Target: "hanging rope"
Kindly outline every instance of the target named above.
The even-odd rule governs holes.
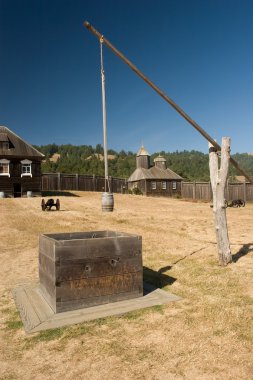
[[[104,148],[104,158],[105,178],[105,193],[107,190],[107,185],[110,193],[110,185],[108,173],[108,166],[107,145],[107,140],[106,119],[106,108],[105,87],[105,77],[103,61],[103,36],[101,36],[100,41],[100,47],[101,67],[101,72],[102,92],[102,102],[103,122],[103,128]]]

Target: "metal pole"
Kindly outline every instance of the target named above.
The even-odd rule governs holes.
[[[103,36],[101,36],[100,41],[100,45],[101,65],[101,73],[102,93],[102,103],[103,123],[103,131],[104,151],[104,158],[105,178],[105,192],[107,192],[107,183],[109,188],[108,170],[108,166],[107,145],[107,139],[106,118],[106,108],[105,87],[105,76],[103,62]]]
[[[162,91],[147,77],[129,60],[118,50],[100,33],[86,20],[83,25],[94,34],[99,40],[103,37],[103,43],[108,47],[139,76],[155,91],[167,102],[186,120],[206,139],[215,147],[217,151],[221,151],[221,146],[202,128],[188,115],[169,97]],[[248,174],[241,169],[239,165],[234,159],[230,157],[230,161],[237,170],[243,175],[251,182],[253,181]]]

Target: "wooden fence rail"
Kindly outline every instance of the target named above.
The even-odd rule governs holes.
[[[212,191],[210,182],[182,182],[181,187],[181,194],[182,198],[197,200],[210,201],[212,200]],[[240,183],[227,183],[225,191],[225,198],[228,200],[242,199],[246,201],[253,201],[253,184],[248,182]]]
[[[105,181],[103,176],[57,173],[44,173],[42,176],[42,191],[91,191],[104,192],[104,185]],[[197,200],[210,201],[212,200],[212,191],[210,182],[181,182],[181,194],[182,198]],[[225,197],[227,200],[242,199],[246,201],[253,201],[253,184],[246,182],[248,183],[227,183],[225,193]],[[109,177],[111,191],[115,193],[128,193],[128,184],[126,179]]]
[[[93,191],[104,192],[105,180],[103,176],[88,175],[76,174],[54,173],[43,173],[42,176],[42,191]],[[109,177],[110,187],[111,191],[115,193],[126,193],[128,188],[127,185],[127,180],[118,178]]]

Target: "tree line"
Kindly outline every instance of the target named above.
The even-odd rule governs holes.
[[[49,145],[33,146],[45,155],[45,159],[42,163],[42,173],[74,173],[92,175],[104,175],[103,148],[101,144],[98,144],[94,147],[87,145],[74,146],[70,144],[65,145],[47,144]],[[151,155],[151,165],[156,156],[160,154],[167,160],[167,167],[183,177],[185,181],[203,181],[205,182],[210,180],[209,169],[209,155],[195,150],[190,151],[185,151],[167,152],[163,151],[155,153]],[[118,152],[109,148],[108,152],[109,158],[108,163],[110,176],[121,178],[128,178],[136,168],[136,153],[122,150]],[[236,153],[233,157],[248,174],[253,176],[253,156],[246,153]],[[233,180],[238,173],[235,169],[231,165],[229,175]],[[59,159],[52,161],[50,160],[55,153],[59,154]]]

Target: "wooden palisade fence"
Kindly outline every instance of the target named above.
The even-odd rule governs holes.
[[[77,174],[53,173],[46,173],[42,175],[42,191],[91,191],[104,192],[105,180],[104,176],[87,175]],[[127,193],[127,180],[118,178],[109,177],[110,188],[116,193]]]
[[[42,175],[42,191],[91,191],[104,192],[104,177],[102,176],[75,174],[55,173],[46,173]],[[212,200],[212,191],[210,182],[181,182],[181,194],[182,198],[195,200],[210,201]],[[253,184],[248,182],[241,183],[235,182],[237,183],[227,183],[225,191],[225,197],[227,200],[242,199],[246,201],[253,201]],[[127,180],[119,178],[109,177],[110,183],[114,193],[121,193],[123,194],[128,192],[128,187]]]
[[[181,194],[182,198],[197,200],[210,201],[212,200],[212,191],[210,182],[182,182],[181,187]],[[225,190],[225,199],[229,200],[242,199],[245,201],[253,201],[253,184],[248,182],[239,183],[237,182],[233,183],[227,182]]]

